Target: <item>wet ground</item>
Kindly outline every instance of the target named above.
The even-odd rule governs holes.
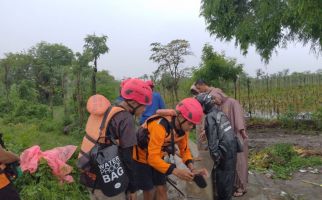
[[[235,200],[318,200],[322,199],[322,186],[317,186],[311,183],[307,183],[302,181],[309,181],[315,183],[322,184],[322,166],[311,168],[305,168],[303,172],[294,172],[292,180],[282,180],[269,178],[268,174],[251,171],[249,173],[249,183],[247,191],[248,191],[244,196],[232,198]],[[273,129],[253,129],[248,131],[250,140],[249,141],[250,150],[257,151],[267,146],[277,143],[290,143],[299,146],[320,151],[322,151],[322,133],[316,132],[302,132],[302,133],[275,128]],[[184,196],[180,195],[175,189],[169,185],[169,199],[174,200],[179,200],[187,199],[191,200],[196,199],[207,200],[207,199],[211,200],[211,183],[209,178],[208,181],[208,187],[205,189],[200,189],[193,183],[188,183],[182,182],[173,177],[177,184],[176,186],[186,195]],[[209,152],[198,152],[195,144],[191,144],[191,149],[194,155],[202,159],[195,162],[196,166],[206,167],[210,173],[212,166],[212,162],[209,156]],[[315,173],[309,172],[314,171]]]

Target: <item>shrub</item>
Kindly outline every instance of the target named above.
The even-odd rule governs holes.
[[[46,119],[48,120],[42,120],[39,124],[39,130],[45,132],[59,131],[60,130],[62,126],[61,122],[57,122],[57,121],[50,119]]]
[[[15,106],[11,103],[6,101],[7,100],[2,99],[1,101],[0,99],[0,108],[1,112],[0,113],[0,117],[2,117],[7,114],[9,113],[13,110],[13,106]]]
[[[314,112],[312,117],[315,123],[317,129],[320,130],[322,129],[322,106],[320,107]]]
[[[46,117],[50,116],[50,111],[48,107],[48,106],[41,104],[37,104],[24,100],[19,100],[15,105],[14,111],[13,112],[13,116],[17,117],[20,116],[25,116],[29,118],[33,118],[42,119]]]
[[[274,171],[274,177],[276,178],[287,179],[291,178],[292,173],[297,170],[303,167],[322,165],[322,159],[319,157],[300,157],[296,152],[292,144],[276,144],[266,148],[258,152],[251,155],[250,158],[250,168],[261,171],[265,171],[270,169]]]
[[[289,106],[287,112],[284,113],[279,116],[278,118],[281,122],[282,123],[282,127],[287,128],[294,128],[296,127],[296,123],[295,119],[297,115],[297,113],[295,111],[294,106],[290,105]]]
[[[69,184],[65,183],[60,183],[58,179],[53,175],[50,168],[45,160],[41,160],[37,170],[34,174],[32,174],[25,172],[22,177],[19,177],[15,183],[23,200],[35,200],[44,199],[48,200],[65,199],[69,199],[88,200],[89,198],[88,192],[83,185],[79,184],[78,180],[79,174],[75,167],[75,165],[70,163],[75,163],[74,158],[67,163],[73,165],[73,171],[71,175],[74,177],[74,182]]]

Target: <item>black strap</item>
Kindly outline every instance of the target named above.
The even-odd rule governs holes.
[[[171,149],[172,151],[171,153],[174,157],[175,153],[175,145],[174,136],[173,129],[170,129],[171,139]]]
[[[99,128],[99,136],[96,142],[99,140],[102,134],[103,130],[104,129],[107,117],[110,112],[112,108],[112,106],[109,106],[107,110],[105,111],[104,116],[102,120],[101,124]]]
[[[175,184],[174,179],[173,181],[170,177],[166,176],[166,181],[175,189],[184,197],[186,197],[186,195],[177,187],[176,186],[176,182]]]
[[[171,125],[170,123],[171,129],[170,128],[171,139],[171,147],[172,151],[171,153],[174,157],[175,153],[175,145],[174,134],[173,130],[175,127],[175,117],[174,115],[171,119]]]
[[[99,136],[96,142],[98,142],[99,139],[103,137],[106,138],[116,145],[118,145],[115,139],[115,136],[112,137],[112,134],[108,131],[110,122],[110,120],[111,122],[113,115],[110,119],[107,125],[106,124],[106,128],[105,135],[103,136],[101,136],[104,128],[105,126],[106,121],[107,117],[111,110],[113,106],[110,106],[106,111],[104,114],[104,116],[102,120],[102,122],[99,129]]]
[[[125,100],[125,101],[127,104],[132,110],[130,113],[133,115],[134,115],[137,109],[141,106],[143,105],[139,104],[138,106],[134,107],[129,103],[129,100]]]
[[[92,194],[94,194],[96,188],[97,182],[97,178],[96,178],[93,184],[92,191],[91,190]]]
[[[99,128],[99,136],[96,142],[94,143],[98,143],[98,140],[102,137],[102,133],[105,126],[105,125],[108,115],[110,112],[113,106],[109,106],[107,110],[105,111],[104,116],[102,120],[101,124]],[[97,178],[96,178],[93,184],[91,193],[94,194],[96,185],[97,183]],[[108,126],[109,122],[108,122],[106,130],[107,128],[108,130]],[[91,141],[90,138],[89,140]],[[83,154],[84,155],[87,153]],[[96,157],[98,156],[97,154]],[[105,135],[104,137],[106,137]]]
[[[136,159],[139,160],[138,149],[138,145],[135,145],[136,153]]]
[[[86,133],[85,135],[85,139],[86,138],[91,142],[95,144],[96,142],[96,140]]]
[[[175,145],[174,138],[173,127],[165,117],[159,115],[155,115],[150,117],[145,121],[146,125],[146,129],[148,129],[148,124],[153,121],[157,119],[164,119],[167,123],[166,125],[161,123],[158,124],[162,125],[165,128],[167,133],[171,134],[171,145],[172,151],[171,153],[174,157],[175,151]],[[138,151],[138,147],[136,144],[136,157],[138,161],[139,159]],[[148,151],[146,151],[146,160],[148,157]]]
[[[118,145],[115,139],[115,138],[119,137],[113,133],[113,135],[109,130],[109,125],[113,117],[119,113],[123,111],[121,111],[117,113],[113,116],[111,118],[108,124],[107,125],[105,133],[106,138],[112,142],[114,144]],[[123,108],[121,109],[126,110],[126,108],[121,105],[117,105],[116,107]]]
[[[80,154],[81,154],[87,158],[90,159],[90,158],[89,154],[84,152],[85,151],[80,150]]]

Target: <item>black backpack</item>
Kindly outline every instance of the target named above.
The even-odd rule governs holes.
[[[95,181],[90,184],[86,184],[86,186],[93,188],[93,193],[95,189],[100,189],[103,193],[105,195],[109,197],[115,196],[123,192],[127,189],[129,181],[125,168],[118,151],[118,145],[115,140],[115,136],[111,134],[108,130],[108,124],[106,130],[106,136],[102,136],[102,131],[105,125],[106,119],[112,107],[108,107],[110,108],[105,112],[100,128],[100,135],[95,145],[90,152],[90,173],[95,174]],[[98,143],[98,140],[103,137],[105,137],[111,142],[108,144]]]
[[[165,129],[168,134],[171,134],[171,142],[170,146],[166,146],[162,148],[162,151],[164,151],[170,154],[174,155],[175,153],[175,147],[174,138],[173,127],[170,123],[165,117],[158,115],[154,115],[150,117],[139,127],[139,128],[137,131],[137,142],[136,151],[138,151],[137,146],[138,147],[140,147],[142,149],[147,150],[148,145],[149,141],[149,137],[148,124],[153,121],[159,119],[161,119],[159,124],[161,124]],[[136,154],[138,158],[138,152]]]
[[[229,131],[230,133],[230,134],[234,135],[236,140],[237,146],[237,153],[243,152],[243,145],[242,143],[236,135],[233,130],[230,122],[228,118],[225,113],[221,112],[223,111],[218,111],[216,115],[216,122],[219,135],[221,135],[223,138],[223,135],[228,133]],[[224,117],[223,122],[221,122],[221,118]],[[222,138],[219,139],[222,140]]]

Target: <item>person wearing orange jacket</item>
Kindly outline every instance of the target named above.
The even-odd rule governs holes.
[[[19,194],[6,175],[4,171],[6,164],[12,163],[16,161],[19,161],[19,157],[13,153],[9,151],[6,151],[0,144],[0,199],[3,200],[20,200]]]
[[[134,116],[138,117],[145,111],[145,106],[151,104],[152,98],[152,90],[142,79],[131,78],[123,86],[121,90],[121,95],[124,100],[112,107],[106,119],[108,126],[103,129],[102,132],[107,133],[113,133],[119,146],[118,151],[120,155],[120,159],[125,167],[125,171],[128,177],[129,181],[125,195],[122,193],[112,197],[105,196],[101,189],[95,189],[89,188],[92,192],[89,197],[93,200],[101,200],[105,199],[114,200],[127,199],[132,200],[136,200],[136,185],[134,177],[135,169],[135,164],[132,158],[132,154],[133,146],[137,144]],[[107,137],[100,137],[99,128],[103,117],[96,116],[91,114],[86,126],[86,135],[84,136],[78,161],[78,166],[82,171],[86,171],[87,163],[82,161],[88,160],[91,150],[97,141],[101,143],[109,144],[112,140]],[[87,172],[83,173],[85,178],[89,180],[93,175]],[[98,101],[94,103],[99,105],[103,102]],[[97,109],[94,105],[91,110]],[[109,108],[110,102],[107,103]],[[114,189],[112,188],[104,188],[107,189]]]
[[[143,149],[138,146],[134,147],[133,154],[133,158],[136,162],[136,180],[139,189],[143,190],[144,200],[152,200],[155,194],[156,199],[167,199],[166,176],[172,174],[185,181],[192,181],[197,170],[194,167],[190,150],[188,143],[189,137],[189,132],[195,125],[200,123],[203,115],[202,107],[196,99],[192,98],[187,98],[183,100],[176,106],[175,115],[164,116],[160,118],[153,120],[147,124],[147,129],[149,134],[149,138],[147,148]],[[174,163],[168,163],[163,159],[166,148],[173,147],[173,143],[177,144],[180,151],[181,160],[186,164],[187,169],[178,169]],[[207,174],[207,170],[201,170],[200,172],[205,175]],[[168,125],[171,129],[167,129]]]

